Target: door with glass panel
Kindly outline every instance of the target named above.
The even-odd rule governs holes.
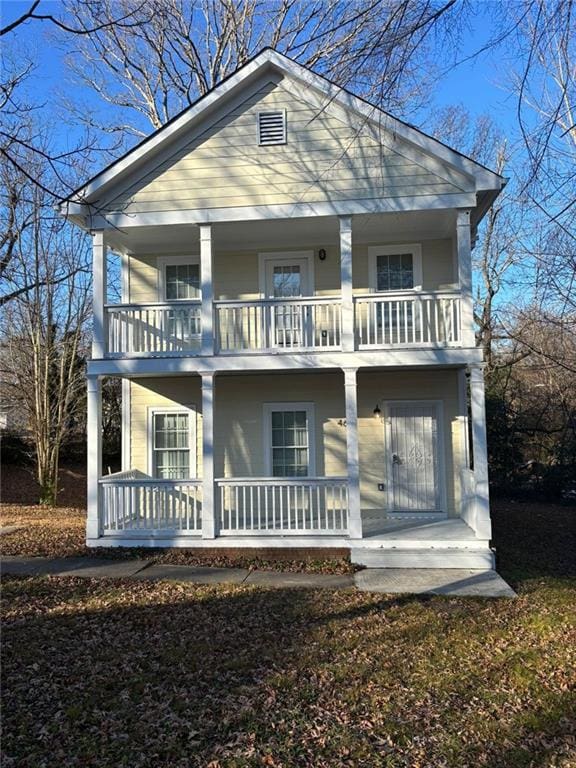
[[[377,323],[378,343],[385,344],[408,343],[412,337],[413,318],[413,297],[408,296],[390,300],[377,306]],[[400,247],[397,253],[384,253],[376,255],[376,292],[390,293],[411,290],[415,287],[414,268],[414,258],[412,252],[403,252]]]
[[[270,332],[270,345],[285,347],[305,347],[310,329],[310,323],[306,313],[307,309],[305,305],[290,303],[290,299],[296,299],[308,295],[309,291],[308,270],[308,261],[304,259],[291,259],[270,259],[266,261],[266,297],[274,300],[269,314]]]
[[[184,261],[165,265],[164,282],[165,301],[175,304],[167,311],[165,331],[169,348],[175,350],[180,349],[187,350],[199,344],[200,336],[200,304],[191,304],[187,302],[199,301],[201,297],[200,288],[200,268],[198,263]],[[182,301],[182,306],[178,308],[177,303]]]

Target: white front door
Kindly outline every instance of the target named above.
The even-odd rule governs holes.
[[[389,403],[387,410],[387,427],[386,454],[388,485],[388,509],[394,512],[435,512],[442,511],[441,485],[442,480],[440,451],[438,403],[407,403]]]
[[[283,303],[282,299],[288,300],[300,298],[309,294],[308,268],[309,269],[308,259],[288,258],[266,260],[266,297],[271,299],[280,300],[273,304],[270,315],[271,335],[272,343],[276,346],[305,346],[305,337],[307,322],[304,306],[295,304]]]

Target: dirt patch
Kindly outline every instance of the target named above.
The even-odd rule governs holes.
[[[39,488],[33,468],[10,465],[4,465],[0,473],[0,501],[4,504],[13,504],[32,505],[37,504],[39,496]],[[69,465],[61,468],[59,474],[59,483],[58,506],[65,508],[86,508],[86,465]]]

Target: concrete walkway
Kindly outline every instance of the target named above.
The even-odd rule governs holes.
[[[514,597],[515,593],[495,571],[483,571],[440,569],[367,569],[352,575],[331,575],[264,571],[233,568],[202,567],[182,565],[154,564],[152,560],[138,559],[117,560],[91,557],[56,558],[6,556],[1,559],[2,574],[33,575],[75,576],[94,578],[132,578],[140,580],[158,580],[163,579],[202,584],[219,584],[226,583],[255,585],[281,588],[300,587],[338,589],[355,587],[362,591],[395,594],[435,594],[461,596],[499,597]]]
[[[392,594],[427,594],[457,596],[501,597],[516,598],[514,590],[493,570],[435,569],[409,569],[390,568],[386,569],[366,569],[355,574],[355,584],[359,590]]]
[[[307,587],[340,589],[354,586],[354,575],[333,575],[256,571],[238,568],[196,567],[184,565],[154,564],[152,560],[134,559],[118,560],[92,557],[60,558],[26,557],[7,556],[2,558],[0,569],[3,574],[68,576],[76,576],[92,578],[134,578],[140,580],[159,580],[164,579],[201,584],[214,584],[229,583],[281,587]]]
[[[15,525],[0,526],[0,536],[8,535],[22,529],[25,526],[14,524]]]

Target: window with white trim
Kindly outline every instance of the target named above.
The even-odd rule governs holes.
[[[179,410],[175,411],[154,411],[151,416],[152,444],[152,476],[164,479],[186,479],[191,477],[193,436],[192,421],[192,413],[187,410]]]
[[[395,245],[370,246],[368,250],[370,269],[370,281],[371,289],[378,292],[392,292],[418,290],[422,290],[422,260],[420,244],[403,244]]]
[[[201,297],[199,256],[171,256],[158,258],[159,280],[159,297],[161,301],[169,302],[174,304],[174,309],[170,308],[166,313],[166,324],[163,329],[167,336],[170,337],[171,343],[183,343],[190,342],[200,335],[200,301]],[[194,302],[194,307],[187,306],[185,302]],[[178,306],[179,301],[183,304]]]
[[[165,290],[165,298],[167,301],[178,300],[200,299],[200,268],[198,263],[173,263],[165,265],[165,278],[164,282]]]
[[[310,403],[288,403],[286,404],[270,404],[264,407],[267,416],[265,427],[267,431],[266,440],[268,447],[268,466],[272,477],[303,477],[314,475],[313,407]]]
[[[413,255],[411,252],[403,253],[400,252],[395,254],[381,254],[376,257],[376,288],[378,292],[405,290],[414,288],[414,274]]]

